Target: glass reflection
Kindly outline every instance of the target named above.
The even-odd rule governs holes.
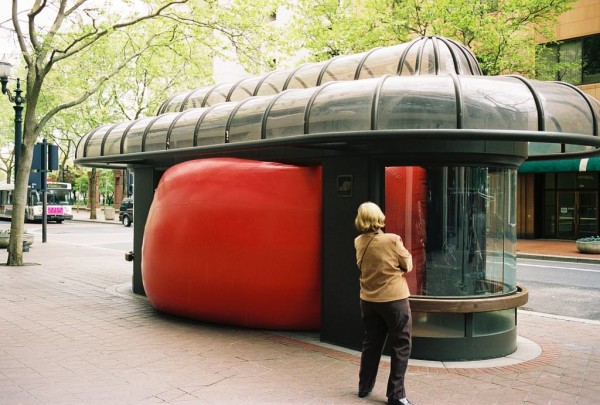
[[[515,205],[516,169],[448,166],[427,168],[417,167],[386,167],[385,179],[386,231],[400,234],[413,256],[415,271],[408,274],[408,280],[412,295],[435,296],[454,296],[459,297],[504,294],[514,291],[516,287],[516,212]]]
[[[136,121],[129,129],[125,135],[125,138],[123,144],[123,149],[125,153],[134,153],[142,151],[142,146],[143,136],[148,126],[158,119],[157,117],[146,117]]]
[[[103,156],[112,155],[116,155],[121,153],[121,143],[123,134],[132,123],[133,122],[124,122],[118,125],[111,130],[110,133],[105,136],[103,150]]]

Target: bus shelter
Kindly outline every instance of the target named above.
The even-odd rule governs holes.
[[[517,308],[527,302],[527,289],[516,284],[516,184],[518,167],[528,159],[574,158],[595,154],[600,144],[600,103],[568,84],[531,80],[517,76],[482,77],[474,56],[462,45],[440,37],[421,37],[409,43],[302,66],[292,72],[278,72],[237,82],[198,89],[171,97],[161,107],[158,116],[98,127],[84,136],[77,147],[76,164],[89,167],[130,168],[135,174],[136,223],[134,233],[133,290],[146,295],[159,310],[198,319],[253,327],[320,330],[320,340],[359,349],[363,333],[358,302],[358,277],[353,246],[356,207],[368,200],[381,204],[387,215],[386,231],[398,232],[413,255],[415,268],[409,279],[413,317],[413,358],[440,360],[464,360],[504,356],[517,349]],[[282,168],[297,167],[298,173],[288,173]],[[252,227],[250,218],[255,218],[261,227]],[[226,284],[223,294],[213,293]]]

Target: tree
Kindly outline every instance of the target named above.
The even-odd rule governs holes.
[[[517,73],[529,76],[534,75],[536,39],[542,36],[549,39],[553,37],[552,30],[556,23],[558,16],[568,10],[573,0],[411,0],[407,1],[387,0],[357,0],[340,2],[336,0],[299,0],[297,6],[289,5],[294,11],[292,49],[307,48],[315,60],[324,60],[340,54],[358,53],[378,46],[385,46],[405,41],[417,35],[437,35],[453,38],[470,47],[478,58],[483,71],[487,74]]]
[[[165,66],[205,67],[198,72],[206,74],[210,61],[203,58],[206,54],[219,52],[226,48],[226,40],[234,41],[236,52],[257,55],[259,47],[243,39],[239,27],[251,27],[244,14],[235,14],[241,11],[244,1],[233,1],[226,7],[214,1],[162,0],[145,0],[137,2],[110,0],[104,2],[81,0],[35,0],[23,25],[19,20],[18,12],[19,0],[12,0],[12,24],[26,68],[25,93],[27,97],[24,118],[23,142],[16,176],[8,260],[7,265],[22,265],[22,238],[29,171],[33,155],[33,146],[41,135],[51,136],[48,124],[65,111],[85,103],[95,113],[86,115],[88,131],[114,112],[114,107],[106,101],[113,100],[120,108],[120,114],[134,118],[140,116],[142,112],[158,106],[155,101],[135,112],[133,100],[150,88],[174,89],[173,70],[154,77],[149,67],[146,75],[139,70],[155,58],[161,58],[162,62],[170,62]],[[258,23],[249,37],[259,37],[263,29]],[[66,120],[62,135],[74,142],[65,130],[73,121]],[[252,10],[256,10],[263,4],[270,5],[268,0],[253,3]],[[116,82],[121,78],[120,86],[111,88],[108,84]],[[202,55],[194,53],[200,46],[206,50]],[[132,76],[142,81],[135,83],[128,81]],[[129,6],[115,10],[114,5]],[[270,8],[262,11],[268,15]],[[161,67],[157,62],[153,68]],[[129,84],[129,91],[123,88]]]

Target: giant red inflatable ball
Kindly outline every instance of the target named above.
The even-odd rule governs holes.
[[[320,327],[321,297],[321,260],[322,232],[321,171],[320,167],[302,167],[273,163],[227,158],[190,161],[173,166],[165,172],[157,188],[144,231],[142,254],[142,274],[145,291],[152,305],[160,311],[199,320],[250,327],[296,330],[314,330]]]

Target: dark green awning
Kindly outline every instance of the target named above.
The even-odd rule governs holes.
[[[526,161],[520,166],[518,172],[521,173],[535,173],[558,172],[585,172],[600,171],[600,157],[591,157],[593,158],[571,159],[552,160],[542,161]]]

